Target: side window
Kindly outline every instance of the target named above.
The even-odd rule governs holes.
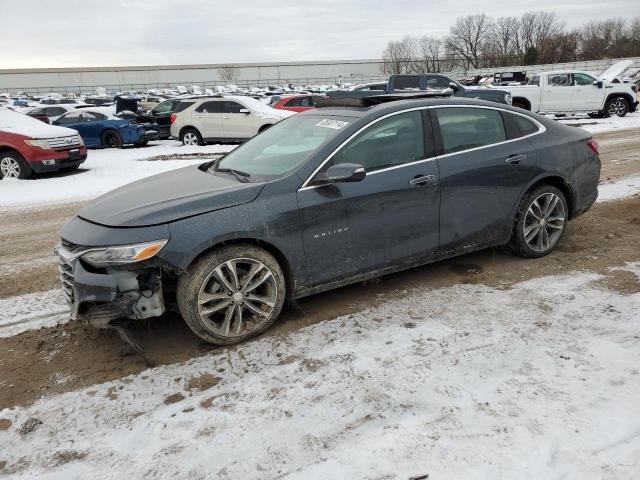
[[[338,152],[332,159],[331,165],[351,163],[362,165],[369,172],[388,167],[401,165],[425,158],[424,143],[424,134],[422,120],[422,115],[420,110],[406,113],[395,115],[375,123],[357,136],[347,145]]]
[[[588,75],[579,73],[575,73],[574,75],[573,73],[574,80],[574,84],[580,86],[587,86],[592,85],[595,80],[594,78]]]
[[[529,85],[533,85],[540,86],[540,76],[538,75],[533,75],[528,83]]]
[[[449,88],[449,81],[444,77],[437,75],[431,75],[426,77],[427,81],[427,87],[434,89],[444,89]]]
[[[80,123],[80,112],[69,112],[58,119],[58,123],[65,125],[66,124],[71,124]]]
[[[171,109],[173,102],[169,101],[170,102],[165,102],[161,103],[151,110],[155,114],[162,114],[171,111]]]
[[[302,98],[298,97],[300,98],[292,98],[285,103],[285,106],[290,107],[298,107],[302,106]]]
[[[405,76],[398,76],[394,78],[393,86],[394,90],[420,90],[420,77],[416,75],[407,75]]]
[[[209,102],[203,102],[200,106],[196,108],[196,112],[203,113],[223,113],[223,104],[226,102],[218,101],[213,101]]]
[[[107,117],[106,116],[99,113],[95,112],[84,111],[82,114],[82,119],[83,123],[85,123],[103,120]]]
[[[186,109],[195,103],[195,102],[178,101],[178,102],[175,106],[175,113],[178,113]],[[202,105],[195,110],[199,112],[200,112],[199,108],[203,107],[202,106]]]
[[[571,86],[571,74],[553,74],[548,76],[548,85],[553,87],[566,86]]]
[[[245,107],[239,103],[231,101],[225,101],[224,104],[224,113],[240,113],[240,109],[244,109],[247,107]]]
[[[499,111],[489,109],[458,107],[450,108],[437,108],[436,112],[443,144],[443,153],[448,154],[498,143],[506,140],[505,126]]]
[[[539,131],[538,125],[524,116],[510,113],[503,110],[502,114],[505,124],[508,139],[514,139],[533,134]]]
[[[67,110],[61,107],[52,107],[48,109],[48,115],[51,116],[58,116],[63,114],[66,113]]]

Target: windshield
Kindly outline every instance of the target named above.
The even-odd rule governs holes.
[[[227,155],[215,166],[215,170],[235,170],[248,174],[253,181],[257,177],[280,177],[290,172],[307,161],[316,150],[338,134],[343,129],[352,122],[352,118],[318,115],[296,115],[274,125],[231,152]]]

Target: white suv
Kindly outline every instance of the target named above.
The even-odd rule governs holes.
[[[253,98],[240,96],[223,96],[186,99],[182,101],[176,112],[171,115],[171,137],[180,139],[184,145],[202,145],[207,142],[225,142],[244,141],[294,113],[283,110],[276,110]]]

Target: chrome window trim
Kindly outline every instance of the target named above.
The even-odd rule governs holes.
[[[420,110],[424,110],[444,108],[472,108],[496,110],[523,117],[534,123],[538,127],[538,131],[527,135],[504,141],[461,151],[427,158],[395,166],[385,168],[368,173],[366,176],[374,175],[388,171],[425,162],[439,159],[496,146],[513,142],[538,135],[546,132],[546,127],[535,119],[527,115],[498,107],[488,106],[457,104],[459,105],[442,105],[415,107],[408,109],[390,113],[378,118],[364,126],[350,136],[335,149],[312,173],[298,190],[299,191],[321,187],[325,185],[308,185],[313,178],[324,166],[336,154],[348,143],[356,136],[369,127],[384,119],[400,114]]]

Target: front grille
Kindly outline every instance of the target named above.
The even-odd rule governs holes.
[[[58,255],[58,266],[59,278],[64,294],[65,298],[69,304],[72,304],[74,300],[73,289],[73,267],[72,263],[67,263],[64,258],[60,255]]]
[[[76,148],[80,147],[81,143],[80,137],[77,135],[72,135],[74,136],[61,137],[46,139],[52,149],[69,149]]]

